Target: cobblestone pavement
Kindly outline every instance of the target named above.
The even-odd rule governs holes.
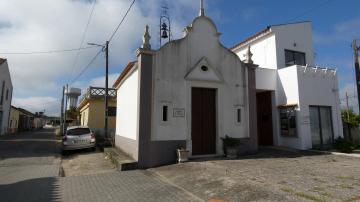
[[[202,198],[207,200],[215,198],[230,201],[328,201],[360,201],[360,159],[356,158],[307,152],[297,152],[264,150],[258,154],[233,160],[217,159],[172,165],[151,169],[154,172],[168,179],[168,180]]]
[[[112,171],[111,167],[106,173],[88,174],[80,176],[58,177],[60,164],[60,157],[57,142],[54,138],[54,133],[50,130],[41,130],[43,131],[30,132],[14,135],[0,136],[0,201],[9,202],[15,201],[24,202],[77,201],[99,201],[103,202],[112,201],[132,202],[143,201],[169,201],[173,202],[182,201],[201,201],[200,199],[186,191],[164,181],[159,177],[148,171],[140,171],[142,170],[124,172]],[[89,168],[94,168],[92,164],[85,167]]]
[[[95,175],[77,176],[71,177],[59,178],[60,192],[61,193],[58,197],[65,201],[84,201],[85,198],[88,201],[110,201],[133,202],[141,201],[152,202],[176,202],[203,201],[188,192],[164,182],[152,174],[148,171],[143,171],[138,170],[134,171],[116,172]]]

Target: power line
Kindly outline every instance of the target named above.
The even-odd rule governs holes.
[[[44,51],[40,51],[24,52],[0,52],[0,54],[7,55],[23,55],[40,54],[47,54],[58,53],[69,52],[83,50],[95,48],[95,47],[90,46],[88,47],[78,48],[70,49],[54,50]]]
[[[94,0],[93,5],[91,9],[90,14],[88,18],[88,20],[83,33],[81,41],[79,48],[81,48],[83,45],[87,31],[88,31],[88,28],[91,21],[92,15],[93,15],[96,3],[96,0]],[[75,59],[72,66],[71,71],[71,75],[72,75],[77,64],[80,53],[80,51],[78,51],[75,57]]]
[[[131,4],[125,14],[120,22],[111,36],[108,41],[110,42],[113,38],[116,33],[127,16],[129,12],[134,4],[136,0],[133,0]]]
[[[289,20],[290,22],[299,18],[313,11],[314,10],[319,8],[323,6],[333,0],[328,0],[326,1],[325,1],[322,3],[309,9],[305,11],[301,14],[293,18],[292,18]]]
[[[92,59],[83,69],[71,82],[69,85],[73,84],[76,80],[80,78],[90,66],[96,59],[100,54],[102,52],[102,48]]]

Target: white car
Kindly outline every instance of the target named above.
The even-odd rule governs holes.
[[[95,135],[88,127],[82,126],[71,126],[73,127],[68,127],[65,134],[62,139],[62,148],[63,154],[65,151],[74,150],[85,149],[89,148],[96,149],[96,144]]]

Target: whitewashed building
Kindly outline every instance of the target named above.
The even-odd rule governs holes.
[[[9,132],[8,128],[9,124],[9,119],[11,107],[12,94],[13,90],[12,82],[8,66],[7,60],[5,59],[0,58],[0,135],[2,135]]]
[[[245,59],[244,55],[250,46],[253,57],[254,64],[260,65],[256,70],[258,137],[258,145],[268,145],[283,146],[301,149],[307,149],[330,146],[336,138],[343,135],[340,106],[338,83],[337,75],[335,69],[317,67],[314,61],[314,54],[313,50],[311,22],[301,22],[297,23],[276,25],[270,26],[243,41],[231,48],[240,58],[241,60]]]
[[[117,117],[115,141],[117,147],[129,154],[137,161],[140,167],[150,167],[175,162],[176,158],[176,148],[186,148],[192,156],[215,155],[222,155],[223,151],[221,138],[227,136],[241,139],[243,151],[257,151],[257,144],[255,66],[250,57],[243,63],[236,54],[221,44],[219,40],[220,35],[213,21],[204,15],[204,9],[201,7],[199,16],[195,18],[191,24],[184,29],[184,35],[182,39],[172,41],[164,45],[158,50],[152,50],[149,42],[150,38],[147,27],[144,35],[142,47],[137,51],[137,61],[129,63],[113,86],[117,89]]]

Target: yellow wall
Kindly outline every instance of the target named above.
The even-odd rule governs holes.
[[[81,125],[83,125],[87,126],[92,129],[103,129],[104,127],[104,100],[100,99],[92,99],[80,110],[81,116]],[[108,120],[108,128],[111,129],[115,130],[116,124],[116,117],[110,117],[109,115]],[[116,100],[114,100],[110,99],[108,103],[110,108],[111,107],[116,107]]]
[[[20,113],[16,108],[15,110],[12,106],[11,108],[10,115],[9,124],[8,128],[9,128],[11,133],[13,133],[17,132],[19,121],[19,117]]]
[[[81,118],[80,120],[80,124],[84,126],[88,126],[89,114],[89,103],[87,103],[84,107],[80,109]]]

